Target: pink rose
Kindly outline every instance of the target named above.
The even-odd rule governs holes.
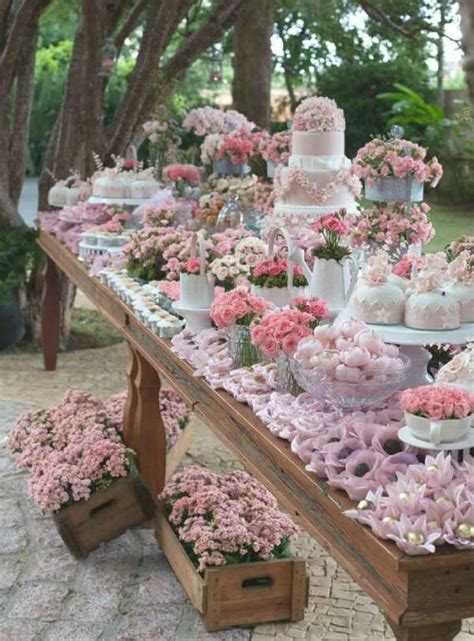
[[[300,341],[300,337],[291,334],[283,338],[282,343],[282,348],[285,353],[290,356],[294,353]]]

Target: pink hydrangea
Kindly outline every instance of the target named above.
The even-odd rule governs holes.
[[[227,328],[235,324],[248,325],[256,318],[272,308],[271,304],[259,297],[251,294],[243,287],[238,287],[236,289],[217,295],[212,304],[210,312],[211,318],[219,329]]]

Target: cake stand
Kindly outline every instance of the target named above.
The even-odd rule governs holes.
[[[368,326],[382,336],[386,342],[400,345],[400,351],[411,359],[411,366],[408,372],[405,387],[414,387],[433,383],[433,378],[429,373],[427,367],[432,355],[424,346],[428,344],[449,344],[462,345],[474,340],[474,323],[464,323],[458,329],[450,330],[419,330],[410,328],[404,325],[383,325],[369,324]]]

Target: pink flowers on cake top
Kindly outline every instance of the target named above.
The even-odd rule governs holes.
[[[249,326],[254,319],[272,308],[272,305],[260,297],[252,295],[244,287],[239,287],[231,291],[220,294],[213,301],[210,311],[211,318],[219,329],[224,329],[230,327],[235,324]]]
[[[352,165],[352,172],[361,179],[370,185],[374,184],[375,179],[381,177],[411,178],[416,181],[422,183],[429,182],[432,187],[436,187],[444,173],[442,167],[435,156],[429,161],[425,161],[426,149],[408,140],[398,139],[384,140],[380,138],[374,138],[358,151]]]
[[[300,105],[296,108],[293,119],[292,126],[293,130],[300,131],[317,131],[324,132],[345,131],[345,122],[343,110],[338,108],[335,101],[326,97],[319,97],[315,96],[303,100]]]
[[[461,419],[470,415],[474,408],[474,397],[464,388],[445,385],[440,385],[434,384],[405,390],[400,395],[400,402],[402,409],[408,413],[434,420],[453,419]]]
[[[321,319],[312,314],[296,309],[284,309],[278,311],[267,313],[262,319],[258,319],[253,322],[251,328],[251,337],[252,343],[256,346],[267,356],[271,358],[275,358],[282,352],[288,356],[292,356],[297,348],[300,340],[312,334],[311,323],[317,322]]]
[[[183,181],[191,185],[196,185],[200,182],[201,174],[199,168],[191,164],[186,164],[177,163],[166,166],[163,170],[163,177],[173,182]]]
[[[381,251],[370,257],[364,265],[361,271],[361,276],[367,283],[374,284],[386,283],[392,271],[388,254],[385,252]]]
[[[207,567],[235,563],[250,562],[288,556],[291,537],[297,532],[297,528],[287,516],[278,510],[276,499],[260,484],[245,472],[235,471],[226,475],[220,475],[193,465],[173,476],[161,495],[168,513],[168,519],[199,571],[203,572]]]

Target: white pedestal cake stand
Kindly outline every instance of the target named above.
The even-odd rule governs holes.
[[[146,202],[150,198],[108,198],[92,196],[88,200],[89,203],[94,204],[114,205],[121,206],[127,206],[131,207],[140,205]]]
[[[381,334],[386,342],[399,345],[401,352],[410,358],[411,365],[406,382],[405,387],[414,387],[428,384],[433,382],[433,378],[428,372],[427,367],[432,355],[423,345],[436,344],[450,344],[461,345],[474,340],[474,323],[466,323],[454,330],[448,330],[436,331],[412,329],[403,325],[369,325],[370,328]]]

